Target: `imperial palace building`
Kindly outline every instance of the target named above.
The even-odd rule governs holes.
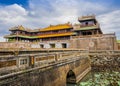
[[[33,29],[28,29],[22,26],[17,26],[10,29],[9,30],[11,33],[8,35],[4,36],[4,38],[6,38],[9,43],[13,43],[11,45],[15,43],[17,43],[17,46],[20,42],[21,43],[25,46],[21,46],[20,48],[26,48],[26,47],[46,49],[53,48],[58,48],[56,49],[62,48],[79,49],[96,50],[117,50],[118,48],[118,46],[116,38],[115,33],[103,34],[103,33],[98,22],[95,17],[95,15],[92,15],[88,16],[82,16],[78,18],[79,24],[75,24],[73,25],[70,23],[69,22],[64,24],[52,25],[49,26],[44,28],[32,30]]]

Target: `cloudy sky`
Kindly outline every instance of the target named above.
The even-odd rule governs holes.
[[[8,30],[12,27],[18,25],[22,25],[28,28],[35,29],[46,27],[51,24],[55,25],[56,24],[60,24],[68,22],[68,21],[72,23],[73,24],[78,22],[77,20],[79,16],[95,14],[99,22],[104,33],[111,33],[115,32],[118,39],[120,39],[120,0],[0,0],[0,41],[4,41],[3,36],[9,34],[9,32]]]

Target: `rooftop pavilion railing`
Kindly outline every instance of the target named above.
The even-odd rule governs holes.
[[[93,15],[89,16],[91,15],[87,16],[78,17],[78,20],[82,20],[87,18],[94,19],[95,19],[95,15]]]
[[[113,33],[109,33],[111,34],[102,34],[90,35],[78,36],[72,36],[71,39],[74,38],[81,38],[94,37],[114,37],[116,35]]]
[[[96,24],[93,23],[93,24],[81,25],[80,24],[80,28],[84,27],[88,27],[93,26],[100,28],[99,24],[98,23]]]
[[[29,36],[38,36],[47,35],[56,34],[60,33],[58,34],[67,33],[72,32],[70,31],[64,31],[62,32],[46,32],[48,33],[43,32],[42,34],[36,34],[32,35],[34,34],[29,35],[31,34],[19,33],[10,33],[12,34],[8,35],[5,36],[16,35]]]

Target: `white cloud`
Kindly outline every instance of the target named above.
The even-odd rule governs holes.
[[[33,16],[36,21],[38,21],[39,24],[37,25],[46,26],[50,24],[53,24],[64,23],[69,21],[73,23],[77,22],[77,18],[82,15],[91,14],[95,13],[96,14],[103,12],[104,12],[109,9],[102,4],[94,3],[82,0],[54,0],[54,2],[50,0],[47,0],[48,3],[46,3],[42,0],[30,0],[30,12],[31,16]]]
[[[120,39],[120,34],[119,36],[120,32],[120,10],[117,10],[104,14],[98,16],[98,19],[100,23],[102,29],[104,33],[114,33],[115,32],[116,33],[118,38]]]
[[[5,42],[5,39],[2,37],[0,37],[0,42]]]
[[[0,8],[0,13],[1,11],[0,15],[1,19],[0,17],[0,22],[4,24],[5,23],[11,24],[15,23],[19,24],[21,22],[25,21],[25,18],[23,17],[27,16],[27,11],[22,7],[16,4],[12,4],[14,5],[4,6]]]
[[[120,23],[120,16],[119,18],[120,11],[118,10],[114,11],[112,8],[112,10],[105,4],[99,4],[99,3],[81,0],[54,0],[54,2],[51,0],[29,0],[29,9],[25,9],[25,8],[17,4],[10,5],[6,6],[0,6],[0,27],[0,32],[2,32],[0,35],[0,36],[4,36],[5,34],[9,34],[8,31],[9,28],[18,25],[22,25],[26,27],[34,29],[35,28],[45,27],[51,24],[56,24],[69,22],[74,23],[78,22],[77,19],[80,16],[90,14],[94,14],[98,15],[97,17],[100,22],[102,29],[105,32],[117,32],[117,35],[120,30],[118,29],[120,26],[119,21]]]
[[[13,26],[21,24],[24,24],[26,21],[26,17],[28,13],[24,8],[16,4],[12,4],[14,5],[2,6],[0,6],[0,37],[0,41],[4,40],[1,36],[5,36],[3,35],[8,34],[8,29]]]

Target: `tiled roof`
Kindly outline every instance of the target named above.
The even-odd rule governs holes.
[[[11,31],[15,30],[19,30],[29,32],[39,32],[41,30],[39,29],[34,29],[34,30],[26,28],[21,25],[20,26],[16,26],[9,29]]]
[[[69,24],[60,24],[56,25],[51,25],[48,27],[42,29],[39,31],[48,31],[59,30],[72,28],[73,27]]]
[[[23,30],[24,32],[25,28],[21,25],[20,26],[16,26],[9,29],[10,30]]]
[[[72,28],[72,24],[71,26],[70,23],[65,23],[65,24],[51,25],[45,28],[37,29],[31,30],[33,29],[28,29],[22,26],[23,25],[13,27],[9,29],[10,31],[15,30],[19,30],[29,32],[36,32],[43,31],[41,32],[46,31],[50,31],[57,30],[68,29]]]

